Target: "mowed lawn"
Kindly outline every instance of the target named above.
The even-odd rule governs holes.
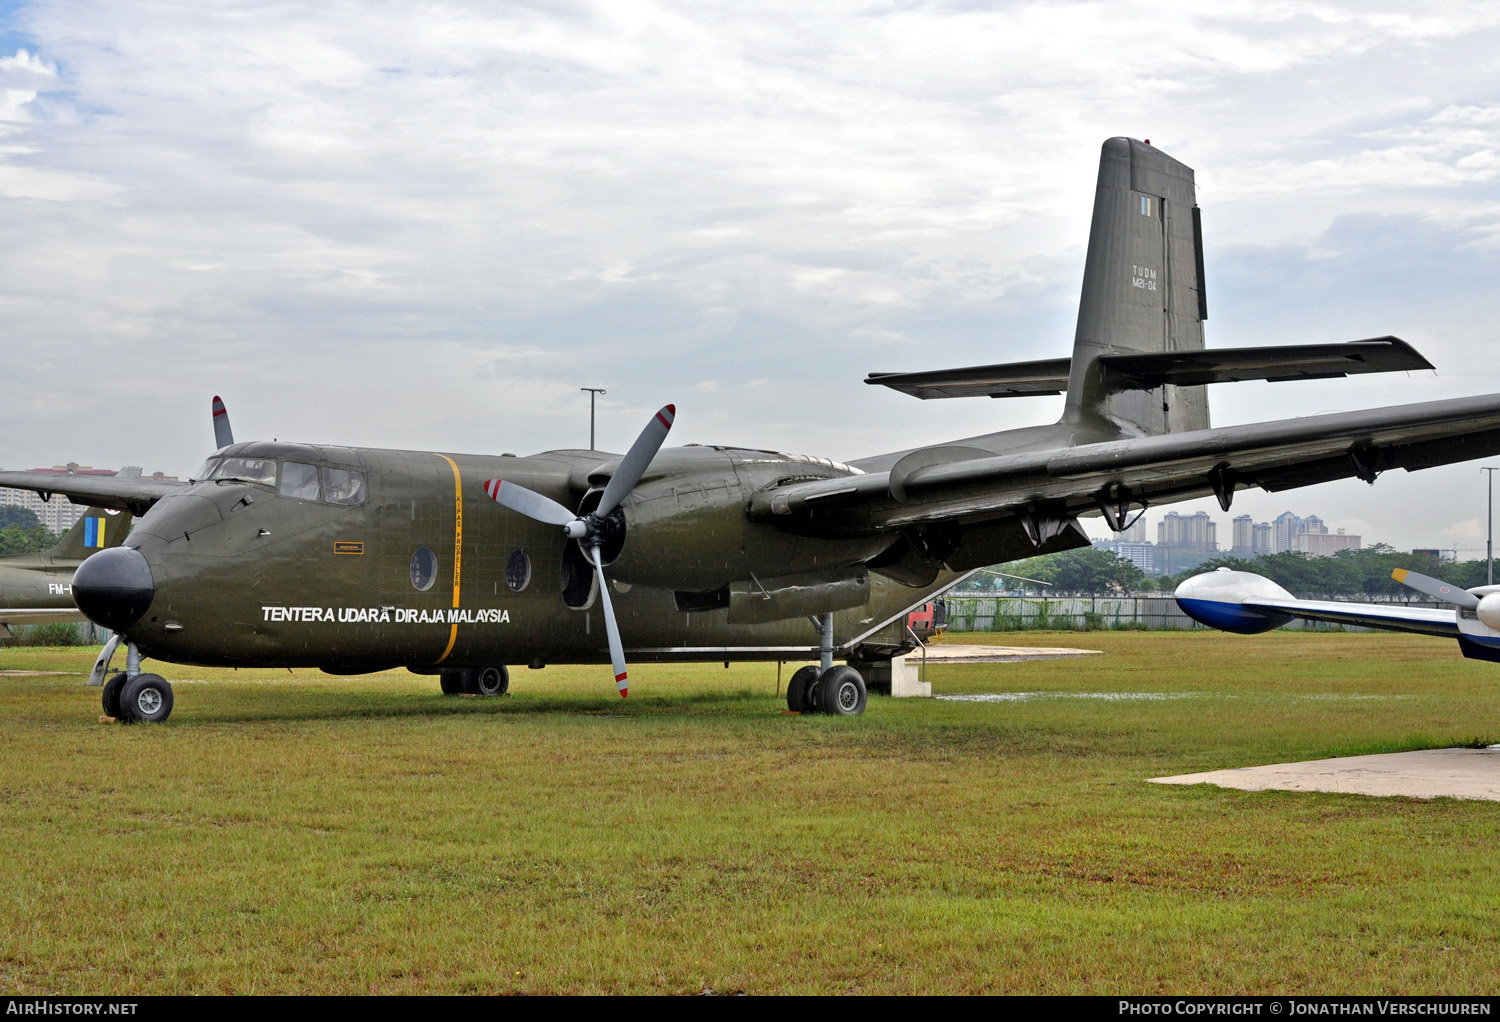
[[[399,672],[344,680],[315,673],[157,668],[176,683],[176,711],[161,727],[100,724],[98,692],[81,684],[93,651],[0,648],[0,671],[64,671],[0,677],[0,989],[13,993],[917,992],[1495,992],[1500,971],[1500,803],[1188,788],[1145,783],[1152,776],[1338,755],[1500,741],[1500,665],[1464,661],[1452,641],[1395,635],[1109,633],[955,636],[954,641],[1084,646],[1105,652],[1085,659],[929,668],[938,694],[1012,694],[1006,701],[873,700],[863,718],[789,717],[775,695],[776,665],[633,666],[629,701],[617,699],[606,667],[514,670],[508,698],[442,698],[435,679]]]

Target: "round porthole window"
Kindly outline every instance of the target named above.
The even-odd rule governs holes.
[[[512,591],[521,592],[529,585],[532,573],[532,567],[528,555],[522,550],[517,549],[513,552],[507,560],[506,569],[506,581],[508,586]]]
[[[419,591],[425,591],[431,588],[435,581],[437,573],[437,558],[433,551],[425,547],[417,549],[412,555],[410,563],[410,577],[412,585]]]

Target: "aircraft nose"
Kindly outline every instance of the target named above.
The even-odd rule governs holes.
[[[117,547],[99,551],[83,561],[75,573],[72,585],[74,599],[80,610],[93,622],[119,633],[141,618],[149,607],[155,594],[154,581],[146,558],[134,548]]]

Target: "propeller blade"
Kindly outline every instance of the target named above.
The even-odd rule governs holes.
[[[1426,575],[1404,569],[1394,569],[1391,576],[1394,580],[1416,590],[1437,600],[1453,604],[1461,608],[1472,609],[1479,605],[1479,599],[1466,590]]]
[[[234,443],[231,426],[224,403],[219,396],[214,396],[212,400],[212,419],[215,437],[216,449],[220,450]]]
[[[607,517],[636,485],[661,447],[675,420],[675,405],[669,404],[658,411],[650,421],[623,458],[606,486],[599,505],[593,513],[600,519]]]
[[[497,479],[490,479],[483,484],[487,495],[503,506],[538,521],[559,526],[566,526],[574,521],[578,516],[550,498],[517,484]]]
[[[618,690],[622,698],[628,697],[627,667],[624,656],[623,648],[613,610],[607,581],[605,577],[599,546],[594,545],[589,548],[595,566],[613,669]]]

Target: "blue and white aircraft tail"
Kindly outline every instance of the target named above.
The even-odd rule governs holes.
[[[1254,634],[1281,627],[1296,618],[1388,630],[1412,632],[1456,638],[1465,657],[1500,663],[1500,585],[1476,587],[1466,590],[1419,573],[1397,568],[1392,578],[1436,600],[1452,604],[1452,609],[1298,599],[1273,581],[1255,573],[1221,568],[1186,579],[1175,591],[1176,602],[1187,615],[1211,628],[1243,634]]]

